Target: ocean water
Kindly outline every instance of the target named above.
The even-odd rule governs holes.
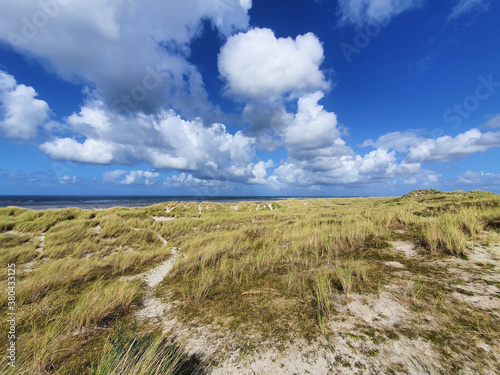
[[[291,198],[304,199],[309,197],[291,197],[263,196],[256,197],[242,196],[211,197],[197,196],[51,196],[29,195],[21,196],[0,196],[0,207],[14,206],[38,210],[59,208],[76,207],[86,209],[99,209],[117,206],[130,207],[143,207],[152,205],[158,203],[173,201],[181,202],[194,201],[196,202],[207,201],[223,203],[247,201],[263,202],[264,201],[276,201]]]

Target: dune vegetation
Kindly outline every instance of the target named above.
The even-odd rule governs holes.
[[[271,366],[281,366],[283,373],[292,373],[284,357],[302,373],[315,368],[346,373],[500,373],[500,279],[497,272],[500,265],[500,195],[480,191],[447,193],[434,190],[417,190],[402,197],[283,200],[275,202],[201,203],[169,202],[143,208],[114,208],[103,210],[64,209],[37,211],[13,207],[0,208],[0,249],[2,290],[7,290],[7,263],[16,265],[16,368],[9,367],[4,354],[1,359],[2,374],[153,374],[258,373]],[[7,293],[0,294],[0,318],[7,323]],[[0,337],[8,336],[8,324],[0,325]],[[166,270],[157,281],[156,267],[163,265]],[[7,339],[0,341],[0,349],[6,354]]]

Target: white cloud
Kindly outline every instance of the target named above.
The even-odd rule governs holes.
[[[160,175],[158,172],[137,170],[128,172],[124,170],[116,170],[112,171],[103,173],[103,178],[104,182],[109,183],[119,184],[126,185],[153,185],[158,183],[158,179]]]
[[[252,0],[239,0],[241,7],[247,11],[252,8]]]
[[[387,150],[394,150],[398,152],[407,152],[411,146],[416,146],[421,143],[424,139],[413,132],[409,131],[405,132],[394,132],[388,133],[379,137],[376,141],[369,139],[365,141],[361,146],[364,147],[371,146],[382,149]]]
[[[308,159],[316,157],[323,157],[348,154],[353,154],[340,137],[345,133],[345,128],[339,127],[335,113],[326,111],[323,106],[318,103],[323,97],[324,93],[320,91],[302,95],[297,101],[297,114],[289,113],[281,101],[269,103],[256,103],[252,102],[246,105],[242,117],[252,125],[244,133],[255,136],[259,147],[271,151],[281,146],[285,147],[291,159]]]
[[[393,150],[399,153],[406,154],[406,161],[413,163],[438,162],[447,162],[463,158],[479,152],[485,152],[490,149],[500,147],[500,132],[488,132],[482,133],[480,130],[473,128],[454,137],[448,136],[443,136],[436,139],[424,138],[411,131],[403,132],[392,132],[381,136],[375,141],[368,139],[361,145],[362,147],[371,146],[383,150]],[[489,121],[485,127],[495,127],[500,118],[500,115]]]
[[[275,170],[268,180],[278,188],[287,185],[310,187],[310,186],[329,185],[358,184],[384,182],[396,178],[406,178],[424,173],[419,163],[399,162],[395,150],[390,151],[391,147],[382,147],[391,140],[392,135],[371,143],[378,148],[364,155],[357,155],[345,142],[341,137],[343,130],[338,127],[337,116],[333,113],[327,111],[317,102],[323,97],[323,93],[317,92],[312,94],[305,95],[298,100],[298,112],[291,117],[282,131],[283,144],[288,152],[288,159]],[[398,148],[404,147],[401,141]]]
[[[437,184],[441,175],[437,174],[432,171],[428,170],[422,170],[421,172],[415,175],[411,175],[403,179],[404,185],[412,185],[416,188],[429,187],[436,188],[436,184]]]
[[[394,151],[390,152],[383,150],[375,150],[363,156],[359,155],[351,155],[332,157],[320,168],[315,169],[311,163],[287,162],[279,166],[274,172],[270,179],[281,187],[280,183],[298,186],[325,185],[333,185],[386,183],[390,180],[396,178],[406,178],[424,175],[430,175],[429,171],[422,170],[419,163],[398,162]]]
[[[324,110],[323,106],[319,105],[318,101],[323,98],[324,94],[318,91],[318,92],[298,98],[298,111],[290,125],[287,128],[285,133],[286,145],[303,149],[313,150],[331,146],[340,136],[339,131],[336,127],[338,122],[335,114]]]
[[[127,173],[127,171],[123,170],[113,170],[115,171],[111,171],[103,173],[103,178],[104,182],[110,183],[111,182],[115,182],[121,178],[121,177]]]
[[[464,184],[475,187],[473,189],[489,188],[497,190],[500,185],[500,174],[492,173],[487,173],[482,171],[478,172],[469,170],[463,173],[458,177],[458,181]]]
[[[149,185],[154,184],[156,179],[159,177],[159,173],[150,171],[142,171],[138,170],[136,171],[132,171],[127,175],[126,175],[124,180],[120,183],[129,185],[130,184],[142,184]]]
[[[210,20],[223,36],[227,37],[237,30],[247,29],[249,18],[247,12],[251,6],[251,1],[245,0],[152,0],[145,2],[137,0],[53,0],[33,1],[21,0],[13,2],[0,2],[0,40],[9,44],[22,54],[37,58],[44,63],[48,63],[48,69],[69,81],[87,84],[97,88],[107,104],[120,109],[153,111],[165,105],[188,111],[196,107],[204,108],[208,106],[202,78],[196,67],[188,62],[190,41],[201,32],[202,20]]]
[[[77,176],[75,176],[63,175],[60,181],[61,184],[76,184],[78,179]]]
[[[256,134],[259,147],[272,150],[282,146],[286,149],[288,158],[285,166],[281,165],[281,171],[286,170],[289,175],[294,175],[288,168],[292,165],[305,170],[327,171],[333,168],[339,157],[350,156],[355,156],[354,152],[347,146],[341,136],[344,132],[343,128],[339,127],[335,113],[326,111],[323,106],[318,103],[324,96],[323,92],[317,91],[300,97],[297,102],[297,114],[288,113],[281,102],[269,103],[265,105],[250,104],[246,106],[244,114],[247,119],[254,121],[247,133]],[[280,177],[288,181],[290,178],[281,173]]]
[[[7,137],[11,137],[23,139],[35,138],[37,135],[37,128],[45,123],[48,119],[50,110],[48,104],[44,101],[36,99],[37,93],[32,87],[17,83],[14,77],[0,70],[0,132]]]
[[[258,100],[271,100],[279,98],[286,93],[295,96],[320,89],[327,90],[330,85],[326,80],[320,66],[324,59],[323,48],[317,37],[311,33],[297,36],[295,40],[291,38],[276,38],[272,30],[257,28],[244,33],[240,33],[229,38],[219,54],[218,64],[220,73],[227,80],[227,89],[230,93]]]
[[[114,145],[108,142],[100,140],[87,139],[82,143],[70,138],[61,138],[50,141],[43,144],[39,147],[42,151],[50,155],[53,160],[64,160],[84,163],[107,164],[113,160]]]
[[[341,19],[341,24],[351,24],[357,26],[362,26],[368,23],[373,22],[383,23],[395,16],[399,15],[399,14],[419,7],[424,4],[424,0],[339,0],[339,8]]]
[[[251,178],[247,181],[251,184],[264,184],[268,183],[267,176],[267,169],[268,169],[274,166],[274,162],[271,160],[269,160],[265,162],[261,161],[253,165],[252,166],[252,173],[254,177]]]
[[[500,128],[500,115],[498,115],[492,118],[487,122],[485,126],[489,128]]]
[[[483,12],[488,11],[490,4],[489,0],[457,0],[457,1],[451,12],[448,17],[449,20],[454,20],[464,15],[473,11]]]
[[[407,157],[408,162],[446,162],[462,158],[478,152],[485,152],[492,148],[500,147],[500,132],[492,132],[482,133],[477,129],[472,129],[464,133],[460,134],[455,137],[445,136],[435,139],[426,139],[422,141],[417,145],[410,148]]]
[[[286,161],[282,162],[269,177],[265,178],[263,172],[261,181],[266,182],[275,188],[296,187],[314,188],[323,185],[363,184],[370,183],[386,183],[390,180],[397,179],[401,180],[416,177],[423,182],[431,180],[432,172],[422,170],[420,163],[399,161],[395,151],[407,150],[420,139],[412,133],[397,133],[386,135],[375,142],[371,141],[364,142],[377,148],[364,155],[357,155],[342,138],[345,130],[339,126],[335,113],[326,111],[319,103],[324,94],[320,91],[300,96],[297,103],[297,114],[291,114],[286,111],[281,103],[265,106],[263,112],[269,120],[258,124],[256,131],[260,138],[265,140],[264,135],[268,135],[274,146],[279,145],[285,148],[288,156]],[[247,105],[247,114],[258,120],[257,104],[249,110]],[[397,145],[391,145],[393,140],[397,140]]]
[[[337,126],[338,122],[335,113],[325,111],[323,107],[317,103],[323,96],[323,92],[318,92],[301,97],[298,101],[298,111],[284,130],[284,143],[289,155],[289,159],[301,161],[310,161],[314,159],[318,160],[341,155],[349,155],[354,153],[345,144],[345,142],[340,138],[341,133]]]
[[[365,141],[361,147],[372,146],[379,150],[393,150],[402,154],[406,154],[405,162],[412,163],[447,162],[463,158],[478,152],[485,152],[493,148],[500,147],[500,132],[491,132],[482,133],[480,130],[473,128],[454,137],[448,136],[443,136],[436,139],[424,138],[411,131],[405,132],[392,132],[381,136],[375,141],[370,139]],[[494,124],[497,118],[493,118],[490,122]]]
[[[164,184],[166,187],[177,188],[187,188],[185,187],[194,188],[214,188],[218,190],[224,186],[226,182],[218,180],[207,180],[196,178],[191,174],[187,174],[183,172],[178,174],[171,176],[167,178]],[[212,195],[217,195],[216,193]]]

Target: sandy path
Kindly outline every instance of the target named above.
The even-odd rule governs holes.
[[[155,268],[149,271],[144,274],[143,279],[146,283],[150,289],[154,289],[164,278],[172,269],[176,260],[179,256],[178,249],[173,247],[172,252],[172,257]]]
[[[164,239],[166,238],[164,238],[159,234],[157,234],[157,236],[162,242],[164,246],[166,246],[168,242],[166,242],[168,241]]]
[[[174,247],[172,250],[172,255],[169,259],[153,269],[141,274],[133,276],[131,279],[143,279],[147,285],[147,290],[142,302],[142,308],[136,312],[135,316],[139,320],[144,320],[153,319],[161,321],[164,312],[169,306],[153,295],[153,291],[156,286],[160,284],[167,275],[173,268],[176,261],[180,256],[178,249]],[[166,245],[167,241],[165,239],[158,235]]]
[[[38,236],[40,242],[35,250],[39,255],[43,254],[44,247],[45,241],[45,233],[43,233]],[[38,262],[35,258],[25,264],[23,268],[24,272],[28,273],[32,272],[34,267],[35,267]]]
[[[43,252],[45,242],[45,238],[46,234],[44,233],[43,233],[39,235],[39,238],[40,242],[36,250],[39,254],[42,254]]]

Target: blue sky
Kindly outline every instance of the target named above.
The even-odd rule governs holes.
[[[500,3],[490,0],[299,0],[293,1],[209,0],[163,1],[116,0],[21,0],[0,5],[0,194],[279,195],[400,195],[417,188],[488,190],[500,193]]]

